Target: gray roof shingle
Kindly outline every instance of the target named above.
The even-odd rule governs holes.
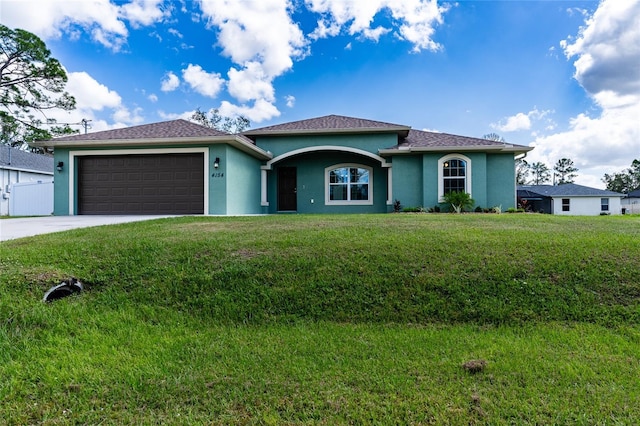
[[[290,122],[251,130],[242,133],[249,136],[255,136],[285,134],[290,133],[332,132],[377,131],[400,132],[408,132],[409,126],[400,125],[372,120],[335,115],[329,115],[320,117]]]
[[[55,141],[92,141],[119,140],[152,139],[185,138],[193,137],[224,136],[230,134],[181,119],[175,120],[129,127],[83,134],[80,134],[56,138]]]
[[[37,154],[21,150],[4,145],[0,145],[0,168],[9,167],[13,169],[36,171],[47,173],[53,173],[54,167],[54,161],[53,157],[47,155]]]
[[[408,126],[371,120],[335,115],[328,115],[321,117],[285,123],[251,130],[243,133],[249,137],[276,135],[295,134],[329,133],[382,132],[396,133],[398,137],[398,144],[387,150],[417,149],[460,148],[507,148],[525,152],[533,148],[479,138],[475,138],[442,133],[413,130]]]
[[[467,147],[471,146],[478,147],[502,147],[509,144],[502,142],[485,139],[462,136],[450,134],[415,130],[411,129],[407,137],[400,141],[398,145],[394,147],[398,149],[403,148],[419,148],[426,147],[430,148],[437,147]]]
[[[631,190],[628,194],[627,193],[625,198],[640,198],[640,188],[637,189],[632,191]]]
[[[555,185],[519,185],[517,188],[519,195],[526,194],[536,195],[546,197],[559,197],[563,196],[568,197],[586,197],[590,196],[601,197],[609,197],[622,196],[624,195],[613,191],[599,189],[571,183]]]

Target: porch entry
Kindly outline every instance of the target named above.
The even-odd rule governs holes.
[[[278,167],[278,211],[297,211],[297,171],[296,167]]]

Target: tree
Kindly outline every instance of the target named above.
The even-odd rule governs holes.
[[[443,198],[446,203],[450,204],[452,209],[457,213],[461,213],[463,211],[467,208],[472,208],[475,202],[468,193],[460,191],[452,191],[445,194]]]
[[[613,175],[605,174],[602,180],[606,185],[606,189],[625,194],[640,188],[640,160],[634,159],[631,165],[631,167],[619,173],[614,173]]]
[[[528,176],[530,172],[530,166],[524,158],[520,158],[515,160],[516,176],[516,185],[526,185],[528,180]]]
[[[577,175],[576,172],[580,169],[574,168],[573,161],[567,158],[563,158],[558,160],[554,166],[554,184],[558,184],[573,183],[574,179]],[[555,177],[557,177],[559,181],[555,182]]]
[[[240,115],[235,118],[225,117],[220,116],[218,108],[210,110],[209,116],[199,108],[192,114],[191,119],[204,126],[229,133],[240,133],[250,127],[250,120],[244,116]]]
[[[13,30],[0,23],[0,143],[21,147],[24,143],[37,139],[49,139],[52,135],[74,133],[68,125],[56,126],[55,120],[47,117],[46,112],[53,109],[71,110],[75,109],[75,99],[64,91],[68,76],[58,60],[52,57],[44,42],[32,33],[19,29]],[[48,130],[41,129],[42,124],[52,125]]]
[[[550,170],[547,165],[541,162],[538,162],[531,164],[529,169],[533,177],[532,181],[531,183],[535,185],[541,185],[545,183],[549,182],[550,176]]]
[[[499,135],[495,133],[488,133],[490,134],[485,134],[483,137],[483,139],[500,142],[505,142],[505,139]]]

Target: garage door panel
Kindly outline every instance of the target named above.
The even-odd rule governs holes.
[[[161,154],[94,156],[78,157],[78,214],[204,214],[204,155],[200,152],[186,154]]]

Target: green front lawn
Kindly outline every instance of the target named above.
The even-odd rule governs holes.
[[[77,230],[0,243],[0,419],[8,424],[596,424],[633,424],[640,416],[640,217],[565,218],[545,215],[433,214],[390,214],[342,216],[315,215],[230,218],[188,217]],[[47,305],[40,301],[45,290],[72,275],[82,280],[88,291]],[[485,369],[473,375],[461,366],[473,358],[487,361]]]

